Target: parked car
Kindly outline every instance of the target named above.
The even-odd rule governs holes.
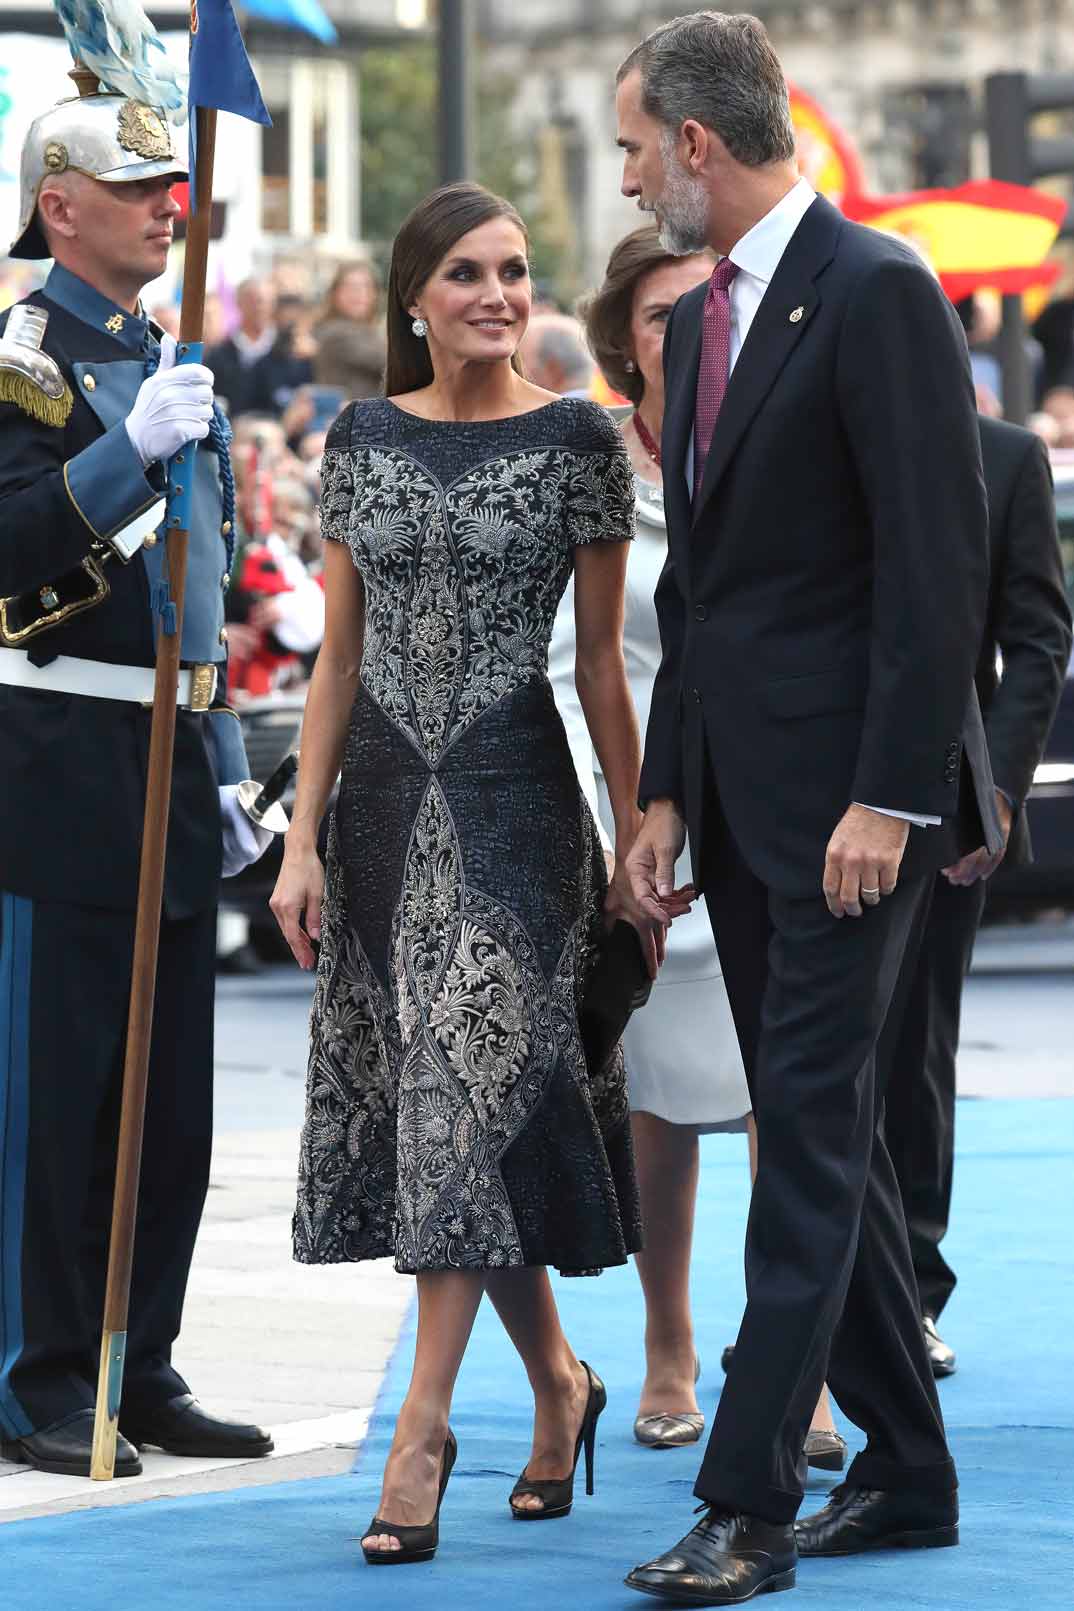
[[[1045,909],[1074,909],[1074,661],[1072,657],[1052,731],[1025,807],[1035,860],[1023,868],[1002,865],[990,881],[985,920],[998,921],[1032,916]],[[1068,595],[1074,608],[1074,453],[1056,453],[1053,465],[1056,507]]]

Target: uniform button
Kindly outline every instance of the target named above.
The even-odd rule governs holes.
[[[158,534],[155,532],[150,532],[144,539],[144,546],[149,547],[155,546],[158,540]]]
[[[695,619],[700,622],[707,620],[708,616],[708,611],[706,607],[702,605],[697,605],[694,610]]]
[[[226,644],[228,640],[228,630],[226,627],[222,627],[219,632],[219,642],[222,644]]]
[[[221,577],[221,588],[224,592],[229,588],[231,581],[231,577],[229,572],[225,571]]]
[[[85,389],[89,391],[95,390],[96,384],[95,377],[91,374],[86,374],[83,378],[83,384]]]
[[[221,526],[221,534],[226,537],[232,532],[232,523],[229,521],[224,521]]]
[[[695,688],[691,691],[696,702],[700,704],[702,701],[702,695],[700,689]]]

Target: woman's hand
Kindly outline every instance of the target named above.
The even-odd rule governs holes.
[[[324,869],[314,846],[290,849],[285,840],[285,853],[282,867],[269,905],[299,966],[309,972],[316,961],[311,942],[320,938],[321,907],[324,889]]]
[[[635,897],[623,861],[617,861],[604,906],[605,924],[610,929],[618,919],[629,922],[637,931],[650,978],[654,980],[664,960],[666,947],[666,926],[655,921],[644,912]]]

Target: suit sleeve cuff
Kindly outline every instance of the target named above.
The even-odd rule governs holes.
[[[64,482],[70,501],[96,539],[107,541],[158,500],[161,494],[146,476],[139,457],[127,433],[125,423],[121,421],[64,465]]]
[[[869,810],[898,819],[907,821],[916,826],[921,827],[941,825],[942,819],[938,816],[920,814],[869,805],[863,802],[853,802]]]

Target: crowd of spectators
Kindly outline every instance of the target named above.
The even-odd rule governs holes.
[[[1026,338],[1026,354],[1033,386],[1034,408],[1026,422],[1052,450],[1074,450],[1074,284],[1060,288],[1029,326]],[[1005,412],[999,342],[1003,306],[998,293],[982,290],[956,304],[966,332],[979,410],[989,417],[1002,418]]]

